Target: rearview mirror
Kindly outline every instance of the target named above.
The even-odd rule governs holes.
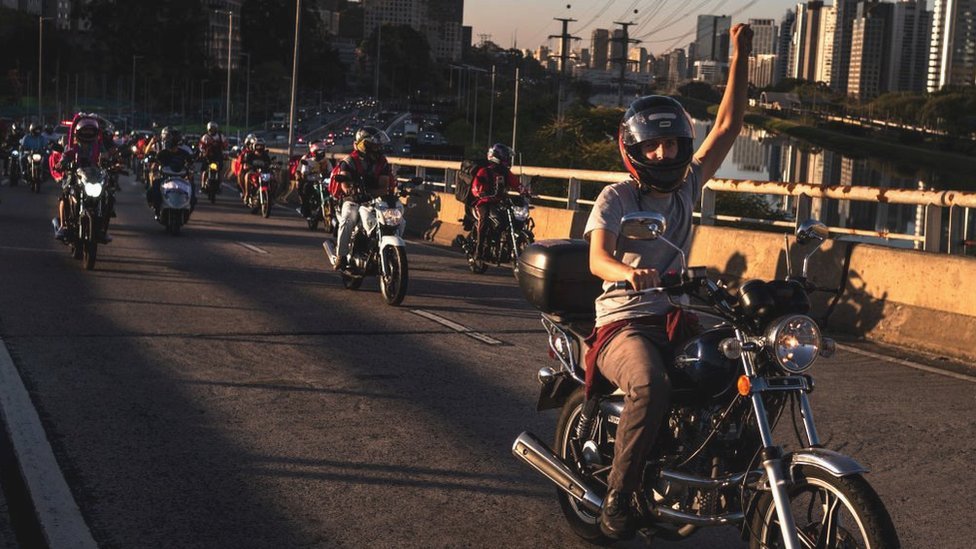
[[[641,212],[633,212],[622,217],[621,221],[620,236],[634,240],[653,240],[658,238],[666,231],[667,223],[664,215],[657,212],[651,212],[643,211]]]
[[[808,219],[799,226],[796,231],[796,239],[799,244],[804,244],[812,240],[824,241],[829,238],[829,229],[821,222],[815,219]]]

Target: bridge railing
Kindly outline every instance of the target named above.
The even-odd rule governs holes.
[[[816,201],[828,199],[918,206],[919,210],[915,233],[910,234],[832,226],[828,228],[833,234],[873,238],[891,241],[911,242],[914,248],[933,252],[964,253],[966,245],[973,245],[972,235],[976,230],[976,192],[907,190],[862,186],[835,186],[728,179],[711,179],[705,184],[700,213],[695,214],[703,225],[713,225],[717,222],[792,227],[811,216]],[[513,166],[513,172],[526,184],[534,177],[565,181],[566,195],[538,195],[538,199],[572,210],[589,209],[594,201],[580,198],[583,182],[614,183],[626,180],[630,175],[626,172],[582,170],[529,166]],[[721,192],[794,197],[793,221],[751,218],[716,214],[716,196]],[[390,157],[389,161],[400,169],[401,177],[404,168],[413,168],[414,177],[421,177],[429,189],[453,194],[459,162],[396,157]],[[346,156],[336,153],[335,159]]]

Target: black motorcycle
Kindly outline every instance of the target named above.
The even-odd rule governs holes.
[[[30,185],[32,192],[38,193],[41,185],[47,174],[46,163],[47,157],[45,151],[29,151],[21,150],[20,153],[23,163],[23,177],[26,183]]]
[[[534,223],[530,216],[531,207],[525,195],[512,196],[506,195],[501,201],[489,209],[486,234],[484,239],[482,252],[479,257],[477,252],[478,238],[477,222],[471,222],[472,228],[466,235],[458,235],[455,240],[455,244],[464,250],[468,260],[469,269],[476,274],[484,273],[491,262],[498,266],[504,263],[511,263],[517,277],[519,266],[519,257],[526,246],[534,242]]]
[[[797,231],[797,242],[817,241],[817,247],[805,256],[802,276],[772,281],[750,280],[732,294],[708,278],[704,268],[683,268],[681,273],[663,277],[662,287],[644,291],[664,293],[685,311],[697,310],[721,321],[718,325],[676,346],[669,372],[672,388],[671,407],[647,463],[637,496],[642,536],[684,540],[702,526],[737,525],[751,548],[780,548],[899,547],[898,537],[885,506],[863,476],[867,470],[848,456],[824,447],[817,433],[808,396],[815,386],[808,370],[819,356],[831,356],[835,346],[809,316],[807,261],[828,235],[825,225],[810,220]],[[538,409],[561,408],[553,450],[533,434],[524,431],[513,444],[513,454],[555,483],[561,509],[574,533],[594,543],[608,543],[598,524],[613,459],[616,430],[623,407],[623,393],[599,392],[586,400],[584,391],[586,339],[594,323],[593,300],[602,290],[600,281],[589,274],[587,242],[563,239],[529,247],[523,255],[520,286],[531,303],[543,311],[542,322],[549,335],[550,354],[561,362],[558,368],[543,367],[537,375],[542,386]],[[623,217],[620,238],[664,240],[665,218],[653,212],[639,212]],[[773,429],[787,411],[799,442],[795,451],[786,452],[772,440]],[[624,282],[613,286],[622,297],[637,295]],[[692,304],[678,304],[678,296],[687,296]]]
[[[338,221],[335,212],[335,202],[328,189],[329,179],[323,174],[313,173],[305,175],[307,179],[304,183],[301,199],[302,203],[300,213],[305,219],[309,230],[315,231],[321,221],[326,232],[336,234]]]
[[[98,245],[107,242],[106,235],[114,204],[113,189],[109,184],[107,170],[99,168],[78,168],[68,175],[67,204],[65,221],[67,233],[64,243],[70,247],[73,258],[82,260],[85,270],[93,270],[96,261]]]
[[[216,200],[216,195],[220,192],[221,180],[221,176],[218,163],[204,158],[203,165],[207,168],[201,172],[201,189],[208,197],[209,201],[213,204]]]

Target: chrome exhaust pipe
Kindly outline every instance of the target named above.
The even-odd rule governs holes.
[[[330,240],[324,240],[322,244],[326,257],[334,268],[337,260],[336,253],[336,247],[334,243]]]
[[[603,504],[603,499],[584,483],[582,479],[575,473],[543,442],[534,435],[528,432],[524,432],[516,438],[512,448],[513,455],[528,464],[594,513],[599,513]]]

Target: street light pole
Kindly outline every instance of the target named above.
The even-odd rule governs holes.
[[[132,69],[131,92],[130,117],[130,131],[135,129],[135,105],[136,69],[136,59],[144,57],[139,55],[132,55]]]
[[[242,52],[241,55],[247,57],[246,74],[246,85],[245,108],[245,125],[244,123],[245,131],[249,126],[249,94],[250,72],[250,62],[251,54]]]
[[[43,126],[42,94],[42,53],[43,31],[43,21],[52,18],[39,16],[39,30],[38,53],[38,115],[39,121]]]
[[[291,90],[291,97],[289,119],[289,127],[287,151],[288,158],[291,158],[293,151],[295,107],[297,84],[297,67],[299,48],[299,37],[301,6],[301,0],[296,0],[295,34],[294,39],[294,47]]]
[[[520,85],[519,71],[519,67],[516,67],[515,78],[514,110],[513,120],[512,141],[512,150],[515,152],[516,148],[517,126],[519,89]]]
[[[496,66],[492,64],[491,79],[491,87],[490,102],[488,126],[488,137],[487,141],[489,146],[493,143],[492,139],[493,119],[493,107],[495,95]]]
[[[229,10],[227,12],[229,20],[228,39],[227,62],[227,82],[226,105],[226,128],[229,128],[231,115],[230,111],[231,101],[231,71],[233,32],[233,12]]]
[[[377,101],[379,100],[379,91],[380,69],[381,38],[382,30],[382,22],[377,29],[377,45],[375,63],[374,96]]]

